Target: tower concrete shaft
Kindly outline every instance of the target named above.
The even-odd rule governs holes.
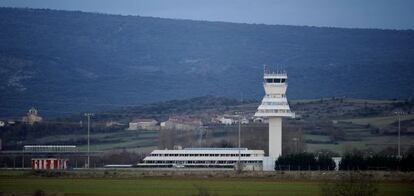
[[[269,157],[271,157],[275,159],[278,157],[282,155],[282,118],[278,117],[272,117],[270,118],[269,119]]]

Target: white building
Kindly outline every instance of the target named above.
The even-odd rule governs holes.
[[[277,73],[274,72],[270,73],[265,70],[263,86],[266,94],[262,100],[261,104],[256,112],[254,117],[267,118],[269,122],[269,161],[265,161],[270,163],[274,163],[277,158],[282,155],[282,117],[295,117],[294,113],[291,112],[286,96],[285,96],[287,88],[287,75],[285,72]],[[271,166],[266,169],[274,170],[274,166]]]
[[[160,127],[165,127],[166,126],[166,122],[165,121],[160,123]]]
[[[241,120],[241,124],[249,124],[249,119],[248,119],[245,117],[244,116]]]
[[[219,116],[214,119],[214,121],[218,122],[225,125],[229,125],[238,124],[240,120],[241,125],[242,124],[249,124],[249,119],[243,116],[242,118],[240,115],[234,115],[224,114],[226,115]]]
[[[163,123],[162,127],[166,129],[185,130],[195,130],[202,126],[203,125],[201,119],[188,116],[170,116],[168,120]]]
[[[263,165],[264,151],[262,150],[249,150],[246,148],[185,148],[181,150],[153,150],[150,155],[144,158],[143,163],[138,163],[137,167],[162,168],[171,168],[175,167],[180,168],[235,168],[240,160],[241,169],[248,170],[262,170]]]
[[[235,121],[231,118],[226,118],[225,116],[221,116],[223,117],[218,118],[218,121],[222,124],[227,125],[231,125],[235,123]]]
[[[22,121],[29,124],[33,125],[35,123],[43,121],[42,120],[42,116],[41,118],[38,114],[38,110],[33,107],[28,111],[28,112],[26,116],[22,117]]]
[[[254,117],[253,120],[254,123],[268,123],[268,119],[263,118],[259,117]]]
[[[126,125],[122,123],[116,121],[110,120],[111,121],[107,121],[105,124],[105,126],[109,128],[112,127],[118,127]]]
[[[128,130],[137,130],[141,129],[146,130],[157,130],[160,128],[157,125],[158,121],[157,121],[153,119],[135,119],[129,123],[129,124]]]

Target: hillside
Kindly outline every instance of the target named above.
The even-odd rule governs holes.
[[[289,74],[289,84],[288,97],[295,99],[341,96],[360,98],[406,98],[414,96],[414,31],[326,28],[273,25],[243,24],[164,19],[148,17],[110,15],[70,11],[0,8],[0,117],[22,116],[31,106],[36,106],[43,116],[59,116],[82,111],[105,110],[128,104],[136,104],[209,95],[249,99],[260,99],[263,93],[261,82],[263,64],[282,66]]]
[[[108,151],[125,149],[138,152],[147,152],[156,148],[171,148],[175,145],[190,147],[205,146],[222,147],[237,146],[238,124],[224,125],[212,120],[218,116],[242,112],[245,117],[250,119],[249,124],[242,124],[242,144],[251,149],[267,149],[268,123],[254,123],[251,118],[258,106],[259,102],[239,102],[233,99],[218,97],[205,96],[188,99],[160,102],[96,113],[92,118],[91,129],[91,149]],[[414,147],[414,101],[367,100],[336,98],[327,98],[325,99],[295,101],[290,103],[292,110],[298,115],[296,119],[284,119],[283,130],[284,152],[304,151],[315,152],[322,150],[329,150],[339,153],[355,148],[368,151],[395,154],[398,128],[398,119],[394,112],[400,110],[407,113],[401,117],[401,141],[403,152]],[[87,141],[86,117],[80,113],[69,118],[53,119],[30,125],[19,122],[0,128],[3,150],[22,149],[22,145],[45,144],[54,144],[76,145],[85,150]],[[157,130],[128,130],[128,123],[132,120],[138,118],[153,118],[162,123],[172,116],[185,116],[187,115],[201,119],[204,124],[205,134],[200,135],[200,129],[195,129],[190,131],[165,129]],[[298,147],[292,142],[292,138],[298,138]],[[108,122],[118,122],[109,126]]]

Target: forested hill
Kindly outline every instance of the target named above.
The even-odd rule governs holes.
[[[263,94],[262,82],[263,63],[288,70],[289,78],[288,98],[295,99],[338,96],[345,96],[357,98],[407,98],[414,95],[414,31],[327,28],[274,25],[244,24],[165,19],[147,17],[110,15],[69,11],[58,11],[38,9],[24,9],[0,8],[0,116],[21,116],[30,106],[36,106],[43,115],[59,115],[79,111],[96,110],[128,104],[134,104],[209,95],[249,99],[259,99]]]

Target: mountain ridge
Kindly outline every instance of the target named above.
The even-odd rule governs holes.
[[[209,95],[251,99],[260,99],[264,93],[261,85],[263,64],[282,65],[289,74],[288,98],[311,98],[341,96],[383,99],[413,97],[414,81],[413,76],[414,52],[414,30],[402,30],[353,29],[343,28],[290,26],[286,25],[247,24],[223,22],[199,21],[136,16],[127,16],[75,11],[60,11],[45,9],[0,8],[0,16],[5,19],[0,22],[0,88],[3,93],[0,98],[2,108],[27,108],[33,105],[30,101],[47,102],[51,103],[35,105],[47,110],[52,108],[58,112],[74,112],[107,109],[94,106],[93,103],[106,104],[136,104]],[[88,107],[65,104],[53,104],[52,102],[73,102],[92,105]],[[3,109],[2,113],[13,114],[22,114],[23,110]]]

